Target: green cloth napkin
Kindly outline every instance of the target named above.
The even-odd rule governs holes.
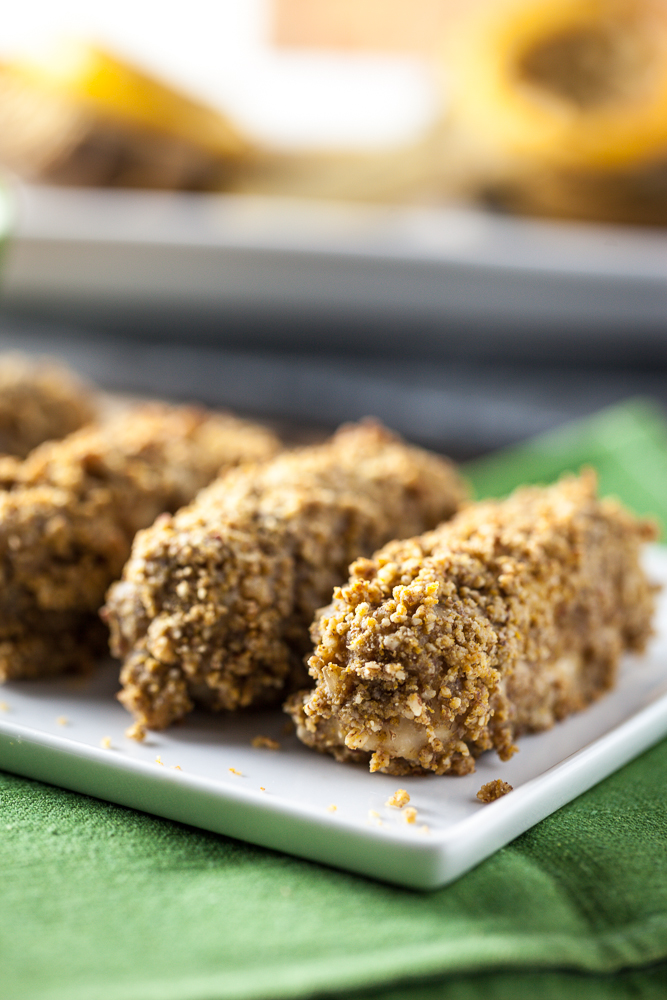
[[[667,425],[663,410],[650,399],[637,398],[601,411],[587,420],[579,421],[464,465],[464,472],[474,486],[476,497],[503,496],[523,483],[549,483],[565,472],[578,472],[584,466],[593,466],[598,472],[600,494],[617,496],[637,513],[656,517],[663,525],[667,525]]]
[[[428,894],[399,889],[17,777],[0,774],[0,1000],[272,1000],[329,995],[354,1000],[450,1000],[582,997],[597,1000],[625,997],[664,997],[667,993],[667,740],[533,828],[451,886]],[[657,409],[637,401],[469,468],[479,493],[503,493],[523,479],[551,479],[562,470],[584,464],[599,464],[603,486],[644,511],[666,515],[665,426]]]
[[[5,1000],[260,1000],[334,994],[422,999],[444,996],[475,996],[461,974],[488,970],[484,996],[508,996],[500,969],[575,970],[599,973],[652,963],[667,957],[667,801],[664,795],[667,741],[541,823],[449,887],[427,894],[396,888],[9,775],[0,779],[0,996]],[[582,977],[576,996],[607,997],[596,978]],[[418,981],[384,993],[379,987]]]

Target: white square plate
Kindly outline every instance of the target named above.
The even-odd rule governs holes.
[[[130,718],[112,696],[117,687],[117,665],[103,665],[93,678],[39,683],[13,682],[0,689],[0,768],[182,822],[409,887],[431,890],[456,878],[503,845],[667,735],[667,593],[660,598],[654,638],[645,656],[624,658],[616,689],[590,708],[544,733],[521,738],[519,753],[507,764],[488,753],[478,762],[477,773],[464,777],[395,778],[371,773],[358,766],[341,764],[302,747],[293,735],[284,736],[285,718],[279,711],[224,716],[199,713],[165,733],[151,733],[142,745],[123,736]],[[480,786],[497,776],[513,784],[514,792],[485,806],[475,798]],[[399,785],[406,787],[418,814],[416,823],[407,825],[401,812],[384,804]],[[667,585],[667,548],[654,547],[647,555],[648,572],[655,581]],[[280,750],[254,749],[250,741],[259,734],[279,740]]]

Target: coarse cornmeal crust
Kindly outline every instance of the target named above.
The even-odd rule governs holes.
[[[640,543],[655,538],[654,525],[636,519],[616,502],[595,498],[596,476],[591,471],[545,488],[531,487],[520,489],[507,500],[473,504],[431,533],[385,546],[371,558],[354,562],[349,583],[334,592],[334,603],[320,611],[311,631],[318,648],[308,662],[317,687],[294,696],[286,705],[303,743],[341,759],[369,761],[371,770],[397,775],[428,772],[465,774],[474,770],[474,758],[492,747],[504,761],[516,751],[515,738],[524,731],[542,730],[594,700],[613,685],[620,656],[625,650],[642,651],[651,632],[654,592],[639,563]]]
[[[40,445],[23,462],[5,456],[0,462],[0,680],[46,676],[89,667],[105,645],[105,630],[97,614],[109,584],[120,575],[136,531],[152,522],[163,511],[176,509],[195,495],[223,467],[274,454],[280,443],[268,430],[226,414],[211,413],[199,408],[151,404],[131,409],[102,425],[90,425],[60,441]]]
[[[316,609],[329,598],[335,585],[345,579],[352,558],[372,552],[389,538],[424,530],[451,516],[466,498],[465,488],[450,461],[402,442],[375,422],[342,428],[330,441],[277,456],[272,462],[229,472],[173,517],[164,517],[138,536],[121,581],[110,589],[104,614],[111,627],[112,652],[123,660],[121,701],[143,726],[162,729],[191,710],[196,702],[212,709],[233,710],[276,699],[308,649],[308,629]]]

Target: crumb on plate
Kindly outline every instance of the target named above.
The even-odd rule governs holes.
[[[332,813],[336,812],[338,809],[337,805],[333,804],[331,804],[327,807],[327,811],[331,812]]]
[[[69,719],[65,716],[60,716],[56,719],[56,723],[61,726],[65,726],[69,725]]]
[[[411,824],[415,824],[417,816],[417,811],[414,807],[408,806],[402,810],[402,816],[406,823]]]
[[[164,762],[162,760],[160,756],[156,756],[155,761],[158,764],[164,766]]]
[[[261,735],[256,735],[251,742],[252,747],[273,750],[280,750],[280,743],[276,740],[270,737]]]
[[[512,791],[513,786],[499,778],[484,784],[477,793],[477,798],[484,803],[489,803],[496,800]]]
[[[8,712],[10,711],[10,707],[8,703],[4,701],[0,701],[0,711],[4,712]]]
[[[228,768],[229,772],[237,776],[243,776],[241,771],[238,770],[232,767]]]
[[[105,749],[110,749],[112,745],[111,738],[108,736],[104,736],[100,741],[100,746]]]
[[[387,801],[385,805],[390,807],[401,808],[408,805],[410,801],[410,797],[406,790],[399,787]]]
[[[128,738],[136,741],[137,742],[144,742],[146,735],[146,728],[142,725],[138,723],[134,723],[126,729],[124,735]]]

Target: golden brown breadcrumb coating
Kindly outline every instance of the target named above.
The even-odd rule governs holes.
[[[541,730],[586,705],[613,685],[620,655],[626,650],[642,650],[651,630],[654,594],[639,563],[640,543],[654,537],[654,526],[636,519],[613,500],[597,500],[593,473],[568,478],[548,488],[522,488],[507,500],[473,504],[437,530],[407,541],[390,543],[373,557],[353,563],[349,584],[335,591],[333,604],[322,610],[312,629],[317,648],[309,663],[316,688],[292,697],[287,706],[302,742],[342,759],[359,759],[388,774],[471,772],[477,755],[493,747],[504,761],[515,751],[514,739],[524,730]]]
[[[13,353],[0,356],[0,453],[24,457],[34,448],[45,441],[63,438],[96,418],[96,410],[92,392],[65,366],[49,359],[32,361],[22,355]]]
[[[135,408],[102,425],[91,425],[58,442],[47,443],[34,450],[24,462],[7,457],[0,459],[0,679],[43,676],[88,666],[96,650],[104,647],[105,630],[96,615],[109,584],[119,576],[137,530],[150,524],[162,511],[178,509],[224,467],[273,455],[279,446],[275,437],[265,429],[224,414],[216,414],[190,407],[169,407],[157,404]]]
[[[230,472],[204,491],[191,506],[139,533],[122,579],[109,592],[105,614],[111,628],[113,654],[123,659],[121,700],[142,724],[159,730],[190,711],[197,702],[216,709],[236,709],[276,697],[308,648],[308,628],[316,608],[330,597],[333,586],[345,579],[350,560],[396,536],[421,531],[452,515],[465,498],[465,489],[450,462],[404,443],[375,423],[343,428],[328,442],[281,455],[264,465]]]

